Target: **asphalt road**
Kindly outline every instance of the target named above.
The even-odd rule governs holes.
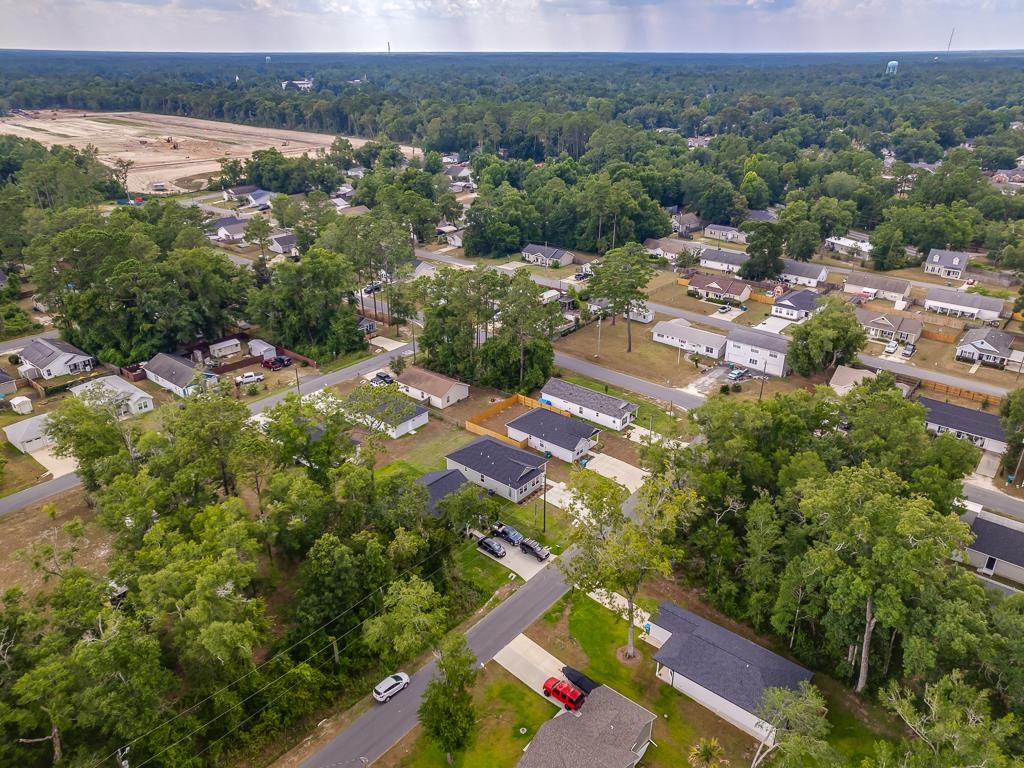
[[[386,704],[376,706],[364,714],[303,764],[303,768],[360,768],[378,759],[416,725],[418,706],[428,683],[437,667],[432,661],[412,675],[409,688]],[[537,619],[569,589],[559,569],[553,565],[549,565],[493,610],[466,633],[467,642],[482,665],[490,661],[496,653]],[[564,553],[563,558],[572,555]]]
[[[670,402],[682,408],[689,409],[700,407],[704,402],[705,398],[681,390],[660,385],[606,368],[597,363],[556,352],[555,363],[560,367],[616,387],[641,394],[661,401]]]

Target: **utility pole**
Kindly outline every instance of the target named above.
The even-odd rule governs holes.
[[[293,368],[295,376],[295,380],[296,392],[297,396],[301,396],[300,387],[300,382],[298,370],[298,366],[296,364]]]
[[[596,358],[600,358],[601,336],[601,329],[603,317],[603,314],[599,315],[598,322],[598,330],[597,349],[597,353],[593,356]]]

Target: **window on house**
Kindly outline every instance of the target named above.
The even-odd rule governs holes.
[[[483,482],[485,481],[485,478],[483,474],[481,474],[480,477],[480,481]]]
[[[747,361],[749,365],[753,365],[755,366],[759,364],[759,361],[755,358],[751,358]]]
[[[778,354],[773,352],[769,352],[769,358],[775,359],[778,358]]]

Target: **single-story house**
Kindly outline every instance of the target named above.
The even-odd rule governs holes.
[[[88,382],[70,387],[70,392],[79,398],[93,396],[104,401],[108,399],[115,405],[118,418],[123,419],[137,414],[151,412],[154,407],[154,399],[152,395],[131,383],[117,376],[106,376]]]
[[[386,404],[377,415],[362,415],[350,414],[352,419],[370,428],[387,434],[389,438],[396,439],[427,425],[429,417],[428,410],[425,406],[408,404],[412,407],[390,414]]]
[[[992,328],[983,327],[968,330],[957,342],[955,356],[959,360],[975,362],[1004,367],[1011,355],[1014,338],[1010,333]]]
[[[622,316],[632,321],[648,324],[654,320],[654,311],[648,307],[645,302],[634,302]]]
[[[821,297],[816,292],[803,290],[796,290],[788,292],[776,299],[771,308],[771,315],[790,320],[798,321],[810,317],[818,308],[818,302]]]
[[[704,237],[712,239],[721,240],[743,244],[747,243],[747,233],[734,227],[712,224],[705,227],[703,231]]]
[[[357,329],[366,336],[375,332],[377,327],[377,322],[371,318],[366,317],[362,315],[357,315]]]
[[[48,414],[41,414],[4,426],[3,430],[9,443],[16,448],[24,453],[31,453],[51,447],[54,443],[53,438],[46,434]]]
[[[592,315],[603,316],[609,312],[610,300],[602,297],[596,297],[587,300],[587,306],[588,310]]]
[[[816,289],[819,283],[824,283],[827,279],[827,268],[821,265],[784,258],[783,263],[783,269],[780,277],[783,281]]]
[[[427,511],[433,516],[439,516],[437,509],[439,502],[446,497],[457,492],[469,482],[463,473],[456,469],[445,469],[429,472],[415,479],[413,483],[425,487],[428,493]]]
[[[512,445],[485,435],[446,456],[447,469],[459,469],[469,481],[516,503],[521,502],[532,494],[542,489],[546,480],[546,459]]]
[[[185,397],[205,387],[207,381],[215,381],[217,377],[213,374],[205,371],[201,365],[190,360],[180,357],[163,353],[159,353],[143,365],[147,377],[159,386],[172,392],[180,397]],[[197,384],[197,375],[201,383]]]
[[[957,317],[964,317],[986,321],[998,320],[1004,311],[1005,302],[1001,299],[984,296],[979,294],[963,292],[945,288],[936,287],[929,290],[925,302],[925,309],[942,314]]]
[[[574,254],[564,249],[545,245],[531,243],[524,246],[521,253],[524,261],[547,267],[564,267],[573,263]]]
[[[398,388],[408,396],[420,402],[428,401],[431,406],[439,409],[443,409],[469,397],[469,386],[452,378],[415,366],[411,366],[404,369],[397,379]]]
[[[969,561],[982,575],[999,577],[1024,585],[1024,523],[998,515],[981,511],[967,513],[963,519],[970,525],[976,540],[966,548]]]
[[[41,378],[48,380],[65,375],[90,372],[97,363],[95,358],[67,342],[60,339],[37,338],[33,340],[18,353],[21,361],[18,367],[18,372],[22,377],[32,379]]]
[[[688,290],[692,291],[702,298],[713,298],[722,301],[729,301],[741,303],[749,299],[751,292],[751,286],[744,281],[724,276],[714,276],[697,273],[689,277]]]
[[[947,279],[961,279],[971,259],[971,255],[965,252],[940,249],[931,249],[922,265],[925,273],[934,274]]]
[[[218,225],[216,232],[217,239],[223,242],[245,244],[245,236],[248,220],[235,219]]]
[[[223,191],[223,199],[225,202],[234,201],[242,201],[246,200],[248,195],[261,189],[255,185],[240,185],[234,187],[228,188]]]
[[[812,672],[712,622],[669,602],[662,602],[650,623],[649,638],[660,647],[654,656],[657,677],[680,691],[733,726],[770,745],[774,743],[774,732],[756,713],[768,688],[798,689],[802,683],[810,681]]]
[[[846,396],[853,388],[869,380],[877,378],[877,373],[873,371],[862,369],[856,369],[843,365],[838,365],[828,384],[835,392],[840,397]]]
[[[870,243],[845,237],[835,236],[825,238],[825,246],[827,250],[848,256],[852,256],[863,259],[870,257],[873,247]]]
[[[443,170],[444,174],[451,180],[470,180],[472,175],[471,170],[468,164],[458,163],[449,166]]]
[[[647,238],[643,244],[648,254],[652,256],[668,258],[672,260],[682,253],[691,251],[693,244],[671,238]]]
[[[750,369],[754,372],[774,376],[785,376],[789,371],[786,359],[790,341],[788,337],[772,333],[743,328],[734,328],[728,332],[725,361]]]
[[[506,424],[507,437],[517,441],[526,440],[528,445],[535,450],[545,452],[568,463],[572,463],[584,457],[597,443],[600,430],[587,423],[555,412],[545,408],[534,408]]]
[[[689,235],[701,229],[701,225],[700,218],[694,213],[688,212],[686,213],[679,213],[673,216],[671,224],[674,232],[684,235]]]
[[[414,267],[413,278],[419,278],[423,277],[427,278],[431,278],[435,276],[437,271],[436,267],[431,262],[420,260],[415,260]]]
[[[255,338],[248,341],[248,354],[253,357],[259,357],[265,360],[269,360],[277,356],[276,346],[261,339]]]
[[[869,338],[888,341],[895,340],[907,343],[916,343],[923,330],[923,324],[918,320],[904,315],[883,313],[859,308],[854,311],[858,321]]]
[[[926,409],[925,424],[927,430],[936,434],[950,432],[958,438],[967,440],[986,451],[1002,454],[1006,451],[1007,443],[998,414],[968,408],[924,397],[920,397],[918,401]]]
[[[658,716],[606,686],[602,685],[595,688],[588,694],[585,704],[575,713],[563,711],[541,725],[517,764],[517,768],[551,768],[556,765],[560,768],[635,768],[652,742],[652,726]]]
[[[735,273],[750,258],[746,253],[716,248],[705,248],[700,252],[699,263],[701,267],[728,273]]]
[[[282,233],[271,237],[268,249],[274,253],[291,256],[298,256],[299,254],[295,233]]]
[[[911,285],[909,281],[884,275],[861,272],[852,272],[847,276],[843,289],[845,293],[854,294],[864,294],[870,297],[894,302],[904,300],[909,296]]]
[[[693,327],[689,321],[680,318],[658,322],[652,330],[654,341],[679,349],[711,358],[716,360],[722,357],[727,340],[725,336]]]
[[[0,392],[4,395],[14,395],[17,390],[17,384],[16,380],[5,372],[0,369]]]
[[[557,377],[552,377],[546,382],[541,393],[541,401],[616,431],[620,431],[630,425],[635,419],[638,406],[628,401],[581,386]]]
[[[445,237],[447,243],[450,247],[457,248],[462,248],[464,244],[464,236],[465,232],[463,228],[446,234]]]
[[[750,221],[772,223],[778,221],[778,215],[776,211],[769,209],[748,209],[744,216],[744,221]]]

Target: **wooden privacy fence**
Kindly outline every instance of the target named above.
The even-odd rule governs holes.
[[[920,384],[921,388],[929,390],[937,394],[960,398],[976,402],[986,403],[997,411],[1003,399],[998,395],[982,393],[971,390],[949,385],[939,382],[925,380],[921,380]]]
[[[946,330],[946,331],[935,328],[930,328],[924,325],[921,336],[924,338],[939,341],[945,343],[955,343],[962,334]]]
[[[514,405],[520,405],[531,408],[543,408],[565,416],[571,416],[569,412],[520,394],[516,394],[498,401],[468,418],[465,423],[465,429],[471,433],[484,436],[489,436],[520,448],[525,448],[528,439],[514,440],[506,435],[487,428],[482,423]]]

